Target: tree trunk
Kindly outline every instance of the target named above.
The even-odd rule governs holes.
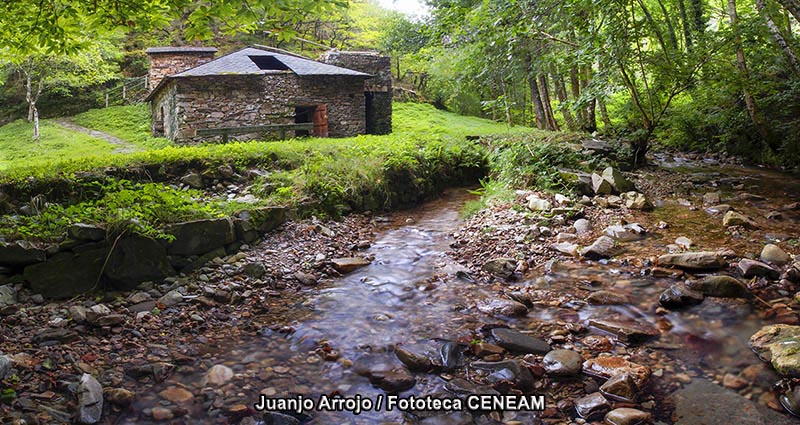
[[[534,108],[536,127],[540,129],[546,129],[547,121],[542,101],[540,95],[538,84],[534,75],[528,75],[528,81],[530,89],[531,100]]]
[[[691,33],[690,26],[684,0],[678,0],[678,3],[684,38],[684,40],[687,51],[692,51],[692,38]]]
[[[597,130],[595,107],[596,99],[592,98],[586,108],[584,119],[583,131],[591,133]],[[590,82],[592,77],[592,70],[590,65],[583,68],[583,78],[581,81],[581,87],[584,93]]]
[[[38,110],[35,105],[35,103],[31,105],[33,110],[32,114],[33,116],[33,138],[34,142],[38,142],[40,133],[39,122]]]
[[[675,29],[673,25],[672,20],[664,4],[661,0],[657,0],[659,6],[664,16],[664,19],[667,25],[669,39],[672,47],[677,51],[678,49],[678,41]]]
[[[575,122],[569,107],[569,103],[565,84],[561,76],[554,72],[552,75],[552,79],[554,84],[554,88],[560,105],[560,109],[566,125],[571,132],[576,130]]]
[[[598,99],[598,107],[600,111],[602,120],[604,125],[604,132],[607,133],[611,130],[612,124],[606,108],[605,101],[601,99]]]
[[[537,76],[540,93],[540,97],[542,101],[548,131],[549,130],[556,131],[560,130],[555,120],[552,108],[548,82],[546,74],[542,73]]]
[[[765,0],[755,0],[755,2],[757,9],[766,22],[766,24],[776,42],[783,52],[794,73],[800,73],[800,64],[797,57],[791,48],[791,47],[783,37],[779,29],[767,11],[766,8]]]
[[[738,34],[738,19],[735,0],[727,0],[730,23],[733,30],[736,35],[734,40],[736,47],[736,52],[737,66],[746,82],[749,81],[749,76],[744,51],[741,45],[741,40]],[[746,87],[743,90],[743,95],[748,113],[755,128],[761,136],[764,141],[768,140],[766,128],[761,123],[754,98]]]
[[[694,29],[695,37],[702,37],[705,31],[706,21],[704,15],[704,11],[703,0],[690,0],[692,19]]]
[[[25,72],[26,101],[28,104],[28,112],[27,121],[32,122],[34,117],[35,103],[33,99],[31,85],[32,85],[31,78],[31,72]]]
[[[573,65],[570,69],[570,85],[573,98],[573,101],[577,103],[581,95],[581,89],[578,71],[578,67]],[[581,108],[576,108],[576,126],[580,129],[584,127],[585,117],[585,111]]]

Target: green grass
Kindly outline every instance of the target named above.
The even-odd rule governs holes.
[[[159,236],[158,229],[165,224],[193,217],[189,212],[196,211],[202,216],[229,213],[237,208],[221,199],[205,198],[195,193],[188,198],[161,183],[128,182],[120,179],[137,179],[134,168],[158,169],[177,178],[190,169],[203,173],[212,172],[220,165],[230,165],[243,174],[253,166],[270,173],[250,181],[250,191],[258,198],[261,205],[303,206],[302,211],[320,214],[338,215],[353,210],[379,210],[417,203],[449,185],[475,182],[487,169],[487,150],[477,141],[465,139],[467,135],[523,133],[525,128],[509,129],[504,125],[476,118],[452,115],[421,104],[394,104],[394,134],[380,136],[368,135],[338,139],[305,138],[274,142],[259,141],[193,146],[173,146],[125,154],[90,155],[16,166],[0,172],[0,189],[17,200],[31,199],[36,213],[31,217],[0,216],[0,232],[9,240],[20,238],[56,241],[63,237],[66,226],[77,221],[101,224],[114,229],[125,229],[152,236]],[[124,107],[104,114],[119,115],[134,107]],[[137,133],[116,121],[115,126]]]
[[[173,145],[171,141],[165,138],[152,137],[150,125],[150,113],[148,104],[137,104],[139,105],[113,106],[107,108],[91,110],[69,118],[74,122],[82,126],[107,133],[133,144],[145,150],[157,149]]]
[[[107,142],[84,134],[68,130],[48,120],[40,120],[40,138],[38,142],[32,141],[33,125],[23,120],[18,120],[0,127],[0,172],[9,169],[23,167],[47,167],[66,158],[85,157],[110,154],[115,148]]]
[[[405,134],[446,135],[457,137],[474,136],[481,136],[489,134],[518,134],[530,132],[531,128],[519,126],[510,127],[505,124],[469,116],[464,116],[445,111],[439,110],[429,104],[410,103],[393,103],[393,133]]]

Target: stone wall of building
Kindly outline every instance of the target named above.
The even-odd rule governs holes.
[[[391,116],[392,112],[392,88],[391,57],[383,56],[375,52],[353,52],[332,50],[322,55],[321,60],[322,62],[367,73],[374,76],[366,80],[364,90],[367,94],[366,115],[366,131],[370,134],[387,134],[392,132]]]
[[[153,90],[160,82],[164,78],[203,64],[213,60],[217,49],[215,48],[203,48],[181,47],[169,48],[162,47],[160,48],[150,48],[146,50],[150,60],[150,65],[148,75],[148,89]]]
[[[196,143],[210,138],[197,136],[197,130],[208,128],[252,126],[274,124],[293,124],[295,120],[295,107],[325,104],[327,108],[329,137],[339,137],[364,134],[366,129],[366,116],[362,77],[342,76],[300,77],[289,71],[265,75],[206,76],[173,79],[153,100],[154,134],[157,134],[157,118],[162,119],[164,136],[182,143]],[[231,139],[276,138],[276,134],[249,134],[232,136]]]

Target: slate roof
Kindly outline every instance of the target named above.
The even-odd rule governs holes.
[[[233,75],[262,75],[276,73],[291,72],[301,76],[350,76],[368,78],[372,75],[354,70],[327,64],[300,57],[252,47],[248,47],[220,57],[211,61],[179,73],[165,77],[146,97],[144,101],[150,101],[169,80],[176,78]],[[261,69],[250,57],[271,56],[287,67],[288,71]],[[159,50],[163,49],[176,49],[174,48],[151,48],[147,51],[153,49],[157,53],[175,52],[177,50]],[[189,47],[181,49],[214,49],[212,48],[196,48]]]
[[[349,69],[335,66],[295,56],[283,54],[256,48],[249,47],[221,57],[183,72],[170,76],[172,78],[224,75],[259,75],[273,73],[277,71],[260,69],[250,57],[255,56],[272,56],[287,67],[292,72],[301,76],[321,76],[325,75],[336,76],[359,76],[367,78],[372,75]]]

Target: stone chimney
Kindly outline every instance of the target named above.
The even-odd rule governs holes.
[[[208,47],[151,47],[146,50],[150,60],[150,64],[148,76],[148,90],[152,91],[159,83],[164,78],[203,64],[213,60],[217,49]]]
[[[392,87],[391,58],[375,52],[361,52],[332,50],[322,55],[321,62],[370,74],[374,77],[365,80],[365,88],[367,123],[367,134],[389,134],[392,130],[391,116],[392,112]]]

